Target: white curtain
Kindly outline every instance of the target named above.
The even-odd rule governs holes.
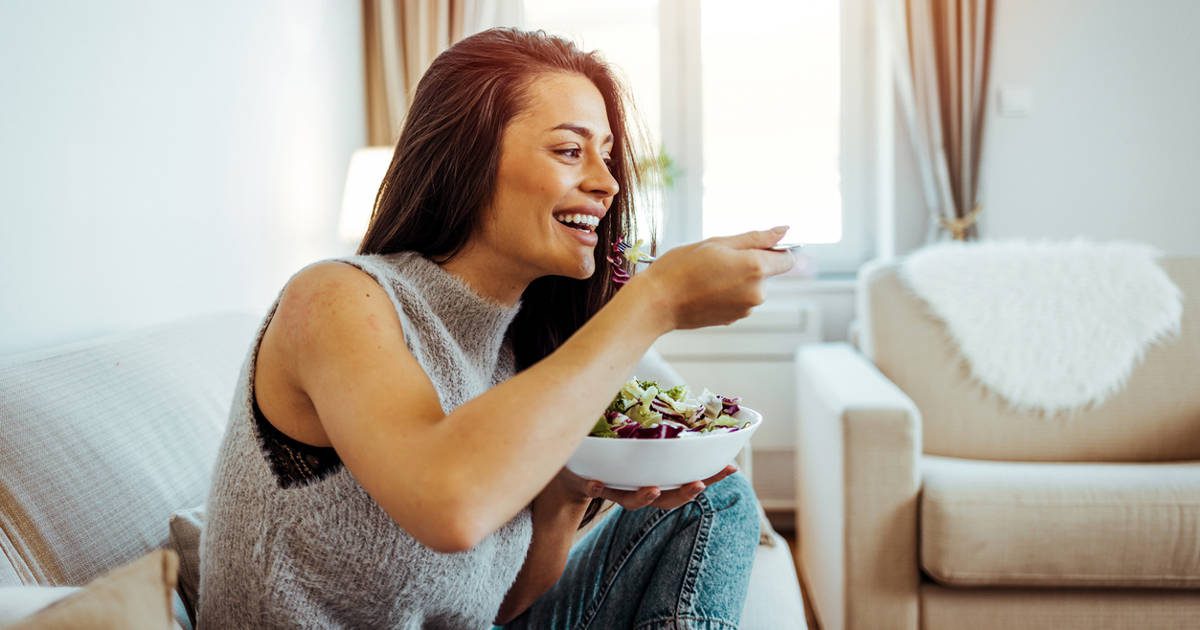
[[[521,26],[523,21],[523,3],[519,0],[363,0],[363,11],[366,70],[368,141],[373,146],[393,146],[398,139],[403,122],[420,78],[438,54],[463,38],[495,26]]]
[[[976,220],[982,208],[978,178],[987,98],[987,88],[993,17],[993,0],[876,0],[876,7],[883,26],[884,44],[892,51],[896,90],[915,151],[925,199],[931,217],[929,241],[948,235],[957,240],[974,240],[978,238]]]

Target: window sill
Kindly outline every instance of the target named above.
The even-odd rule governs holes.
[[[845,273],[832,273],[828,274],[820,274],[814,278],[798,276],[783,275],[770,278],[765,283],[768,293],[772,294],[777,292],[791,295],[804,294],[831,293],[852,293],[855,289],[857,280],[855,274]]]

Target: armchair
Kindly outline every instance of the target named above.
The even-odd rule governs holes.
[[[808,345],[796,351],[799,422],[797,438],[798,561],[820,626],[827,629],[940,628],[1115,628],[1194,627],[1200,617],[1200,361],[1200,258],[1167,257],[1161,265],[1185,295],[1181,336],[1149,349],[1122,390],[1099,406],[1047,417],[1016,412],[972,379],[944,327],[899,280],[896,262],[873,263],[859,272],[860,351],[846,344]]]

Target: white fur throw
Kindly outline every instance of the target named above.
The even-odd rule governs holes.
[[[954,242],[930,246],[909,256],[900,267],[900,277],[941,318],[970,368],[973,377],[1020,411],[1051,413],[1099,404],[1120,389],[1150,345],[1179,333],[1182,308],[1182,293],[1155,261],[1161,253],[1149,246],[1123,242],[1093,243],[1079,238],[1068,242],[995,241],[967,244]]]

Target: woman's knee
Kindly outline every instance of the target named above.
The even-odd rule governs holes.
[[[701,504],[702,508],[734,515],[757,519],[758,513],[758,499],[749,480],[740,471],[735,473],[719,481],[706,489],[697,499],[704,496],[705,500]]]
[[[749,550],[758,545],[761,527],[758,499],[749,480],[739,472],[722,479],[692,500],[699,509],[695,511],[697,518],[710,521],[716,539],[721,541],[721,546],[728,549],[742,549]]]

